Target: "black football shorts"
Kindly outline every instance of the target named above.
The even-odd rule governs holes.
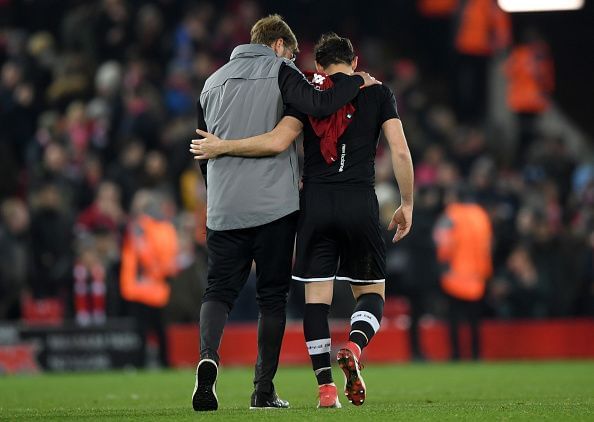
[[[353,284],[385,283],[385,261],[386,249],[379,222],[379,208],[374,189],[370,187],[353,187],[326,185],[307,185],[301,193],[300,212],[297,231],[296,250],[296,257],[292,278],[297,281],[310,282],[333,280],[347,281]]]

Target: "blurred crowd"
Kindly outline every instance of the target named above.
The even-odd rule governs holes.
[[[234,45],[249,42],[249,28],[263,14],[275,11],[256,1],[197,2],[165,0],[27,1],[0,0],[0,318],[39,321],[74,319],[81,325],[100,324],[110,317],[148,315],[134,304],[163,309],[158,317],[168,322],[196,322],[206,275],[205,234],[205,187],[198,170],[187,149],[196,125],[195,104],[206,77],[226,61]],[[539,119],[549,106],[554,88],[554,58],[536,32],[513,35],[508,17],[489,0],[445,1],[418,1],[418,19],[458,25],[446,42],[453,46],[442,72],[430,66],[432,51],[419,51],[417,55],[400,56],[390,47],[408,40],[367,38],[363,33],[351,34],[362,67],[393,88],[415,163],[416,195],[413,230],[407,239],[393,246],[388,232],[388,294],[393,298],[406,297],[408,305],[385,308],[389,312],[442,316],[444,311],[433,232],[448,191],[462,185],[489,214],[493,228],[493,273],[482,301],[482,315],[500,318],[540,318],[594,314],[594,160],[570,148],[563,136],[540,131]],[[488,68],[494,55],[505,58],[505,66],[498,68],[508,87],[506,106],[519,124],[510,140],[488,125]],[[377,190],[382,216],[387,225],[399,198],[385,141],[381,140],[376,160]],[[299,68],[313,68],[312,44],[320,34],[310,33],[306,16],[285,16],[300,41]],[[149,298],[125,287],[126,276],[134,278],[141,264],[153,275],[157,293]],[[257,312],[248,288],[235,309],[233,319],[255,318]],[[291,302],[291,315],[299,316],[300,291],[296,285]],[[480,39],[481,31],[490,31],[479,45],[470,41]],[[339,303],[334,314],[341,316]]]

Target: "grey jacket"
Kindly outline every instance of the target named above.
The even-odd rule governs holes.
[[[227,230],[253,227],[263,225],[283,217],[299,209],[298,186],[298,164],[295,145],[293,143],[288,149],[276,156],[257,158],[247,158],[223,156],[208,161],[207,217],[207,228],[214,230]],[[266,133],[274,128],[283,115],[283,102],[278,84],[279,69],[283,63],[294,67],[291,61],[277,57],[271,48],[256,43],[237,46],[231,54],[230,61],[208,78],[200,95],[200,102],[204,112],[205,121],[209,131],[223,139],[239,139]]]

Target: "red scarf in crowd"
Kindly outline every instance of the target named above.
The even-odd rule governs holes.
[[[350,123],[356,108],[350,103],[347,104],[331,115],[324,118],[315,118],[309,115],[309,120],[315,133],[320,139],[320,148],[322,156],[329,165],[338,159],[337,144],[338,138],[342,135]],[[330,89],[334,84],[329,76],[321,72],[305,72],[306,77],[317,89],[324,90]]]

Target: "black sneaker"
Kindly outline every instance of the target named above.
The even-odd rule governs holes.
[[[279,398],[276,392],[268,393],[259,393],[254,391],[251,397],[251,403],[250,410],[259,409],[274,409],[289,408],[289,402]]]
[[[194,411],[212,411],[218,409],[218,399],[216,393],[216,383],[218,375],[218,365],[213,359],[202,359],[199,363],[196,370],[196,379],[194,391],[192,397],[192,403]]]

